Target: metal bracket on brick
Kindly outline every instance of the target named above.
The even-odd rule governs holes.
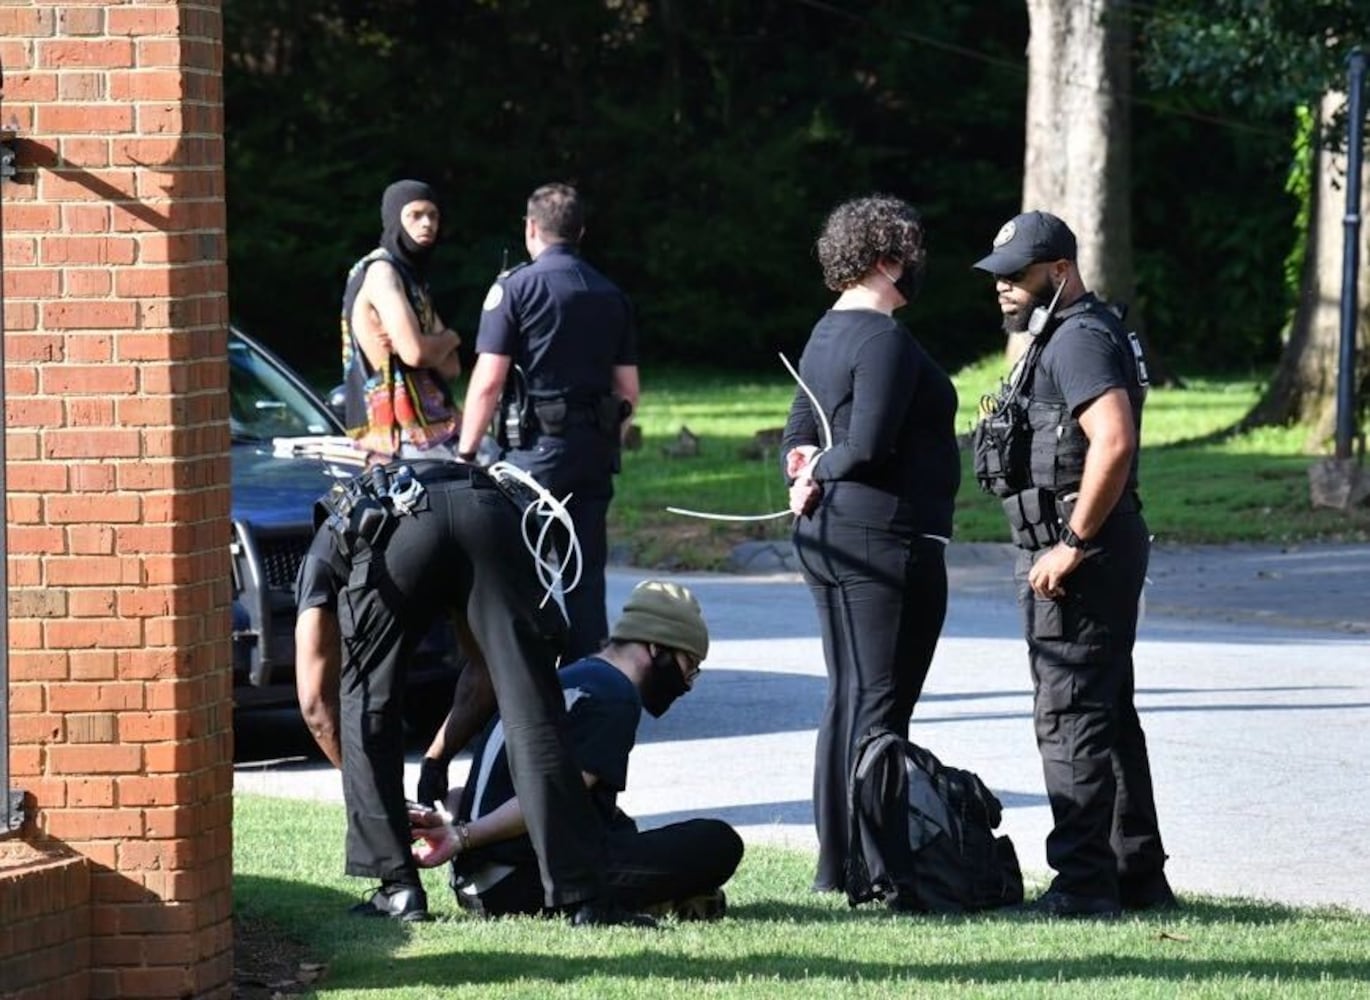
[[[17,133],[11,129],[0,129],[0,181],[11,180],[15,177],[17,172],[16,161],[16,152],[13,142]]]
[[[14,832],[22,827],[25,817],[25,813],[23,808],[24,792],[20,790],[9,789],[7,795],[8,800],[5,818],[5,831]]]

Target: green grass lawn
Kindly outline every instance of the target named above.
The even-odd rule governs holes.
[[[368,886],[342,875],[343,819],[341,807],[243,795],[235,796],[234,903],[238,922],[327,966],[316,993],[327,998],[527,998],[810,997],[1126,998],[1239,997],[1309,998],[1370,996],[1370,916],[1339,910],[1303,910],[1241,900],[1186,897],[1182,913],[1126,918],[1112,923],[1042,921],[1012,913],[959,918],[895,916],[872,904],[852,911],[841,898],[809,893],[812,858],[797,852],[751,847],[729,889],[729,916],[716,924],[667,924],[663,930],[573,929],[560,920],[477,921],[457,910],[440,871],[425,874],[434,922],[407,926],[345,915]]]
[[[647,370],[643,375],[642,450],[626,453],[611,514],[610,535],[639,564],[674,568],[718,568],[734,545],[749,538],[788,538],[790,519],[744,524],[709,522],[666,513],[667,506],[731,514],[753,514],[781,510],[787,505],[775,446],[755,448],[756,432],[783,428],[795,385],[777,360],[773,375],[762,377]],[[1253,379],[1189,379],[1185,389],[1154,389],[1146,406],[1141,474],[1148,524],[1160,542],[1288,541],[1312,538],[1370,538],[1370,508],[1349,513],[1312,509],[1308,501],[1307,469],[1319,457],[1303,453],[1305,429],[1267,429],[1215,441],[1213,435],[1235,425],[1257,399],[1260,385]],[[980,492],[971,473],[969,453],[963,448],[963,480],[957,504],[955,532],[959,541],[1006,541],[1006,531],[997,500]],[[980,395],[996,388],[1003,365],[995,356],[954,375],[959,397],[958,432],[969,432]],[[683,427],[700,438],[698,456],[680,457],[667,454]]]

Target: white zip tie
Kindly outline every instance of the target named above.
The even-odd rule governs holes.
[[[545,589],[540,609],[558,592],[563,596],[576,588],[581,580],[582,568],[581,550],[571,517],[565,506],[573,494],[559,500],[531,475],[524,470],[507,462],[500,461],[493,464],[486,470],[495,480],[511,479],[533,492],[539,498],[525,507],[522,515],[521,528],[525,548],[533,558],[538,577]],[[543,556],[549,534],[555,522],[561,524],[568,537],[567,552],[560,555],[559,562],[555,563]],[[541,524],[534,539],[530,523],[533,518],[541,519]],[[570,584],[565,584],[563,580],[568,567],[574,568]]]
[[[792,514],[788,509],[767,514],[747,515],[719,514],[692,510],[669,506],[664,509],[671,513],[698,518],[737,522],[751,522],[777,519]]]
[[[790,362],[782,351],[779,355],[780,359],[800,388],[808,397],[815,412],[818,416],[823,433],[824,446],[822,451],[830,450],[833,446],[833,435],[831,426],[825,413],[815,395],[803,380],[796,369]]]
[[[793,514],[788,508],[777,512],[753,515],[739,515],[704,512],[669,506],[664,509],[670,513],[697,518],[729,522],[756,522],[777,519]],[[830,424],[816,397],[782,351],[779,356],[784,365],[801,389],[808,397],[819,420],[825,443],[824,448],[814,455],[811,461],[816,461],[817,457],[832,447],[832,432]]]

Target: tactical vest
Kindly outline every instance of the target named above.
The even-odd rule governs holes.
[[[1127,386],[1130,402],[1137,404],[1137,394],[1144,393],[1149,379],[1137,334],[1128,333],[1122,341],[1119,333],[1098,311],[1113,309],[1100,303],[1055,324],[1035,338],[1009,382],[1002,386],[999,395],[982,400],[982,419],[972,434],[976,475],[982,489],[1001,497],[1015,543],[1032,551],[1055,543],[1062,519],[1069,516],[1061,498],[1073,498],[1081,483],[1089,440],[1065,402],[1048,403],[1034,398],[1033,389],[1038,362],[1052,333],[1067,322],[1103,333],[1122,351],[1130,351],[1136,374],[1135,384]],[[1135,494],[1127,494],[1122,501],[1136,506]]]
[[[421,336],[435,332],[436,314],[429,290],[384,248],[378,248],[354,264],[347,277],[341,322],[347,432],[358,447],[386,459],[397,455],[405,444],[424,450],[455,439],[460,429],[460,420],[445,380],[429,368],[410,368],[393,352],[379,370],[371,370],[350,326],[351,311],[368,267],[377,261],[388,261],[400,276],[406,296],[417,318]]]

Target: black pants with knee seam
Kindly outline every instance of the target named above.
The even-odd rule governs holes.
[[[608,833],[605,892],[608,897],[629,911],[638,911],[655,904],[683,900],[719,889],[732,877],[743,855],[743,842],[734,829],[725,822],[711,819],[695,819],[644,831],[621,829]],[[533,915],[544,910],[535,866],[522,864],[480,895],[476,904],[459,894],[461,904],[489,918],[514,914]]]
[[[850,831],[847,791],[857,741],[873,727],[883,727],[905,736],[944,623],[947,604],[945,545],[939,540],[852,523],[821,508],[814,516],[799,520],[794,536],[797,554],[817,608],[829,684],[817,740],[813,799],[819,851],[815,888],[839,891],[845,884]]]
[[[347,814],[346,867],[347,874],[410,881],[416,877],[403,785],[402,704],[408,660],[436,614],[452,609],[465,617],[488,665],[506,736],[511,774],[539,861],[542,885],[549,905],[565,905],[600,894],[604,859],[604,833],[574,761],[567,736],[564,699],[555,672],[557,654],[564,639],[564,624],[556,607],[538,608],[543,594],[530,557],[523,554],[519,512],[484,473],[473,469],[468,477],[429,485],[416,513],[394,517],[374,548],[361,543],[353,555],[351,575],[339,598],[339,618],[344,644],[341,691],[344,796]]]
[[[1083,563],[1065,579],[1065,596],[1059,601],[1036,597],[1027,584],[1027,572],[1041,553],[1021,552],[1017,569],[1034,689],[1034,725],[1054,824],[1046,845],[1047,861],[1057,874],[1052,887],[1068,893],[1117,900],[1119,876],[1142,877],[1162,871],[1166,857],[1160,837],[1145,737],[1134,704],[1135,682],[1133,658],[1139,601],[1149,558],[1149,531],[1140,513],[1115,513],[1092,540]]]

